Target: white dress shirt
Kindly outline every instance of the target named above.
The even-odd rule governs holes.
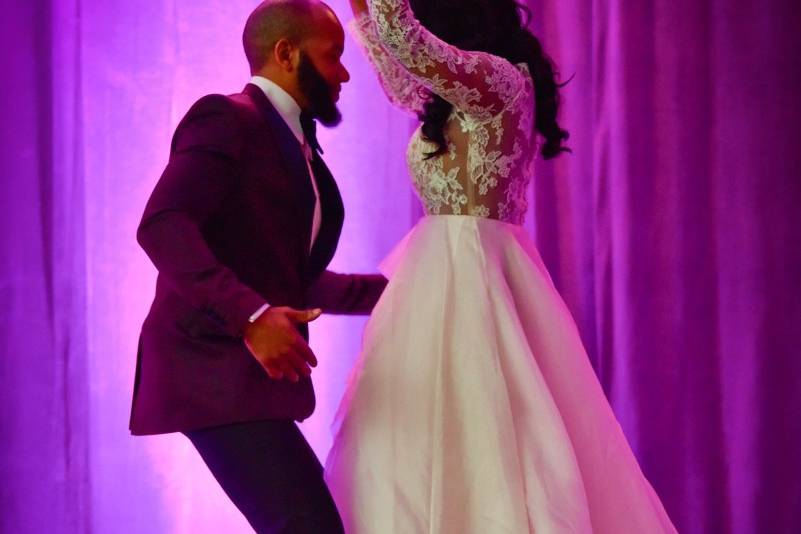
[[[312,154],[312,148],[305,138],[300,120],[301,109],[292,96],[274,82],[264,77],[258,76],[252,76],[250,83],[260,88],[290,129],[300,144],[305,157],[315,196],[315,205],[313,214],[311,239],[309,247],[311,249],[319,233],[321,222],[321,215],[320,196],[311,165]],[[250,322],[255,321],[270,305],[266,304],[250,317]]]

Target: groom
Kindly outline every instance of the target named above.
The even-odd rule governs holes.
[[[139,344],[130,429],[136,435],[182,432],[190,439],[222,487],[257,532],[325,534],[343,532],[340,518],[323,480],[321,465],[294,423],[311,415],[315,402],[310,374],[317,361],[308,344],[307,324],[323,313],[369,314],[387,281],[381,276],[335,274],[325,270],[336,249],[344,217],[341,198],[316,141],[314,118],[330,127],[341,121],[336,104],[341,86],[350,76],[340,61],[344,44],[344,30],[331,8],[316,0],[267,0],[249,16],[242,39],[253,77],[240,95],[209,95],[196,102],[178,126],[172,142],[170,159],[147,204],[136,238],[159,271],[154,302],[143,326]]]

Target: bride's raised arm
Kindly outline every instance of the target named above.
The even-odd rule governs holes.
[[[375,26],[366,9],[358,10],[354,7],[354,13],[356,17],[350,27],[352,33],[354,37],[364,50],[368,58],[378,73],[379,80],[390,101],[394,104],[415,114],[419,114],[422,110],[425,102],[425,95],[421,93],[422,85],[407,71],[405,67],[395,60],[392,54],[385,50],[378,36]]]
[[[421,85],[453,104],[456,108],[481,119],[489,119],[501,112],[516,96],[522,88],[525,81],[521,72],[506,60],[488,53],[462,50],[443,41],[431,33],[415,18],[407,0],[366,0],[370,14],[383,50],[392,55],[395,62],[399,63]]]

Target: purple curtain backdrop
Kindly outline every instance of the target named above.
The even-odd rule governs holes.
[[[801,146],[795,133],[801,121],[801,9],[796,2],[545,0],[533,3],[535,27],[566,79],[564,119],[574,154],[539,166],[528,224],[561,291],[575,315],[600,378],[634,450],[682,533],[801,533],[801,267]],[[3,99],[0,267],[1,322],[0,532],[243,533],[249,531],[182,436],[132,438],[126,433],[136,337],[153,291],[154,271],[132,237],[143,205],[164,163],[172,130],[191,102],[205,93],[238,91],[248,78],[238,36],[255,0],[165,0],[146,2],[67,0],[5,2],[0,27]],[[334,268],[370,272],[420,215],[404,168],[403,151],[413,122],[386,104],[369,67],[350,41],[345,60],[354,77],[341,102],[347,120],[338,130],[321,133],[326,157],[342,185],[348,216]],[[322,459],[330,446],[329,426],[360,342],[362,319],[326,317],[312,327],[313,346],[323,362],[316,379],[319,410],[302,428]],[[348,21],[347,0],[330,3]]]
[[[0,274],[0,367],[2,416],[0,420],[0,532],[82,532],[90,529],[92,508],[89,479],[90,436],[87,331],[86,226],[81,151],[80,34],[76,28],[77,0],[52,3],[36,0],[11,4],[4,2],[0,22],[0,70],[5,73],[2,88],[2,128],[0,132]]]
[[[576,75],[565,91],[565,117],[573,136],[574,155],[542,168],[536,181],[536,235],[545,259],[578,320],[603,385],[645,471],[660,494],[681,533],[801,533],[801,304],[801,153],[796,130],[801,118],[801,59],[795,51],[801,49],[801,6],[796,2],[661,0],[645,2],[563,0],[543,3],[536,24],[565,75]]]

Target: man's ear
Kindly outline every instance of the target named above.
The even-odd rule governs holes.
[[[276,42],[273,51],[274,59],[281,68],[287,72],[292,72],[297,68],[300,53],[299,48],[288,39],[282,38]]]

